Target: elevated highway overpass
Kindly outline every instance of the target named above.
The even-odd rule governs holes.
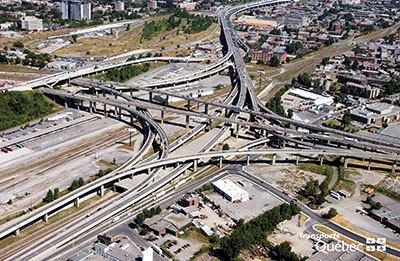
[[[163,167],[175,166],[189,162],[194,164],[196,169],[199,161],[214,163],[216,158],[222,166],[222,161],[228,157],[245,156],[248,160],[250,155],[268,156],[272,156],[272,164],[275,164],[276,157],[290,155],[312,157],[318,156],[318,159],[327,156],[340,157],[344,158],[346,167],[349,158],[362,159],[371,159],[386,162],[391,161],[394,167],[400,159],[399,155],[388,155],[377,153],[354,150],[349,150],[341,149],[337,150],[305,149],[264,149],[260,150],[232,151],[224,151],[220,152],[216,151],[178,157],[162,159],[154,162],[140,164],[131,170],[124,171],[113,175],[104,177],[88,184],[34,211],[5,224],[0,232],[0,238],[4,238],[11,235],[19,233],[20,230],[34,223],[46,218],[50,215],[67,206],[74,203],[79,202],[79,199],[91,193],[103,190],[104,187],[117,181],[143,172],[148,173],[153,169]],[[168,177],[160,187],[173,179]],[[141,198],[145,197],[146,193],[141,193]]]

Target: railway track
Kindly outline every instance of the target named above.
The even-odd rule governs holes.
[[[90,141],[80,143],[80,144],[71,148],[64,154],[59,153],[32,163],[10,170],[1,171],[1,175],[4,180],[0,182],[0,191],[3,191],[34,178],[60,166],[77,159],[88,156],[99,150],[107,148],[119,141],[128,139],[129,134],[122,130],[117,131],[119,132],[109,134],[95,140],[91,139]],[[8,215],[18,211],[21,209],[17,209],[12,213],[8,213]]]

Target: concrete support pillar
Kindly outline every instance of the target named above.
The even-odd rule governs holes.
[[[104,102],[103,112],[104,110],[104,116],[107,117],[107,106]]]
[[[250,164],[250,156],[248,155],[246,155],[246,165],[249,166]]]
[[[133,88],[128,89],[130,90],[130,96],[132,97],[133,96],[132,89]]]
[[[191,110],[191,102],[189,99],[187,102],[187,110]]]
[[[133,124],[134,122],[134,118],[132,112],[130,115],[130,124]]]
[[[207,104],[205,104],[205,112],[204,110],[205,114],[209,115],[208,114],[209,105]]]
[[[48,221],[48,214],[45,214],[43,217],[43,220],[46,224]]]
[[[239,136],[239,131],[241,126],[238,122],[236,125],[235,137],[238,138]]]
[[[189,115],[186,115],[185,126],[186,124],[186,129],[190,128],[189,127],[190,121]]]
[[[193,163],[193,170],[194,172],[197,171],[198,160],[194,160]]]
[[[395,160],[393,163],[391,171],[393,175],[394,173],[395,175],[397,166],[397,161]]]
[[[18,230],[15,230],[15,236],[18,237],[20,236],[20,229],[16,229]]]
[[[274,166],[276,162],[276,156],[277,158],[276,154],[273,154],[272,162],[272,166]]]
[[[153,100],[153,92],[151,91],[149,91],[149,101],[152,102]]]
[[[163,125],[164,121],[164,115],[165,113],[162,109],[161,114],[161,122]]]
[[[147,174],[150,175],[151,173],[151,168],[148,168],[147,170]]]
[[[344,168],[346,169],[348,166],[348,158],[345,157],[344,160]]]
[[[324,159],[323,155],[321,155],[319,161],[321,162],[319,163],[321,167],[323,164]]]
[[[300,159],[299,155],[296,155],[296,163],[295,164],[296,166],[299,165],[299,157]]]
[[[225,108],[225,117],[228,117],[228,112],[229,114],[228,108]]]
[[[79,208],[80,204],[80,200],[79,197],[77,198],[76,199],[74,203],[75,207]]]
[[[93,102],[93,111],[96,112],[97,110],[97,103],[95,102]]]
[[[166,95],[166,104],[169,104],[169,95]]]
[[[122,109],[120,108],[118,108],[118,118],[121,119],[122,117]]]
[[[98,193],[100,197],[103,197],[105,193],[104,185],[100,187],[99,192],[100,193]]]
[[[221,155],[219,158],[219,168],[222,168],[223,157]]]
[[[286,146],[286,140],[282,140],[282,148],[285,148]]]
[[[68,108],[68,100],[66,98],[64,102],[64,107],[67,108]]]
[[[368,165],[368,170],[372,169],[371,168],[371,158],[369,158]]]
[[[92,113],[93,113],[93,103],[91,100],[89,103],[89,112]]]

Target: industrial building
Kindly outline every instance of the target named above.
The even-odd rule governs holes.
[[[396,121],[400,119],[400,107],[390,104],[378,102],[379,103],[370,104],[363,108],[356,108],[351,111],[351,115],[352,119],[359,122],[368,125],[373,124],[381,126],[384,123],[389,123],[393,121]]]
[[[400,232],[400,203],[399,203],[392,199],[386,196],[379,194],[378,194],[373,197],[373,201],[378,202],[383,206],[379,209],[371,211],[371,216],[375,219],[384,224],[398,233]]]
[[[232,202],[241,202],[248,201],[249,199],[249,194],[245,190],[241,188],[229,179],[222,179],[212,183],[214,187],[214,190],[222,195],[228,200]]]
[[[287,91],[284,95],[282,99],[282,103],[285,109],[285,110],[290,109],[298,111],[303,111],[313,109],[317,110],[323,108],[323,107],[333,105],[334,101],[333,97],[329,95],[318,90],[302,88],[294,88]]]
[[[170,213],[164,210],[160,214],[153,217],[145,220],[144,224],[152,231],[157,235],[163,236],[167,233],[177,236],[182,232],[192,226],[192,222],[188,217],[181,213],[178,214]]]
[[[62,0],[61,5],[62,20],[63,19],[75,20],[78,21],[91,20],[91,4],[89,1],[85,0]]]

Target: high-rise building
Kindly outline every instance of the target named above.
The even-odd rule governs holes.
[[[62,0],[61,5],[62,18],[65,19],[75,20],[79,21],[86,20],[91,20],[91,3],[87,0]]]
[[[123,1],[116,1],[115,4],[115,10],[118,11],[123,11],[125,10],[125,6]]]
[[[158,5],[157,6],[157,1],[155,0],[151,0],[149,1],[148,2],[148,8],[151,10],[157,9]]]

